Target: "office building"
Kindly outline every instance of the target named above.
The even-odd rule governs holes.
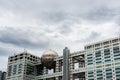
[[[45,51],[41,57],[35,56],[30,54],[26,52],[24,52],[20,54],[14,55],[9,57],[8,64],[7,80],[120,80],[120,37],[115,37],[117,38],[113,38],[106,40],[101,41],[86,45],[83,51],[80,51],[72,53],[70,51],[66,46],[64,50],[63,48],[63,56],[59,56],[58,53],[52,50]]]
[[[6,72],[2,72],[2,75],[1,80],[6,80]]]
[[[0,71],[0,80],[2,79],[2,71]]]
[[[0,71],[0,80],[6,80],[6,72],[4,72]]]

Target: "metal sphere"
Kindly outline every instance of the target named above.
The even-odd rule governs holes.
[[[46,68],[50,69],[54,67],[55,65],[54,58],[57,57],[58,57],[58,55],[55,51],[51,50],[47,50],[49,51],[45,51],[44,54],[43,53],[41,60],[42,58],[42,63]]]

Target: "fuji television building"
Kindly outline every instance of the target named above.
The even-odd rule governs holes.
[[[115,37],[117,38],[112,38],[110,39],[97,42],[90,44],[85,46],[83,51],[80,51],[72,53],[70,51],[66,46],[64,50],[63,48],[63,56],[58,56],[58,54],[56,51],[50,50],[47,51],[43,53],[44,54],[40,57],[32,55],[29,53],[25,52],[15,55],[9,57],[8,60],[7,76],[7,80],[120,80],[120,37]]]

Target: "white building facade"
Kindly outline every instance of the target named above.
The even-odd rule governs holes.
[[[41,57],[35,56],[30,54],[26,52],[17,55],[11,56],[9,57],[8,64],[7,80],[120,80],[120,37],[116,37],[118,38],[114,38],[98,42],[92,44],[86,45],[84,50],[83,51],[79,51],[74,53],[70,53],[70,50],[66,47],[63,51],[63,56],[59,56],[55,58],[54,58],[53,62],[56,64],[51,68],[52,72],[49,72],[50,70],[42,64],[41,59]],[[49,66],[49,63],[48,64]]]

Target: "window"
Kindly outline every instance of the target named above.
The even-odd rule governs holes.
[[[115,67],[116,79],[120,79],[120,66],[116,66],[118,67]]]
[[[99,51],[95,53],[96,58],[97,57],[101,57],[101,52]]]
[[[106,79],[112,79],[112,69],[110,68],[106,68]]]
[[[97,80],[102,80],[103,78],[103,74],[101,69],[100,69],[96,71],[97,76]]]
[[[27,70],[26,74],[29,75],[34,75],[35,74],[34,71],[34,66],[30,64],[27,64]]]
[[[100,58],[96,58],[96,60],[101,60],[101,56]]]
[[[87,54],[87,63],[88,61],[87,65],[92,65],[93,63],[93,54]]]
[[[116,58],[113,59],[115,60],[120,60],[120,57]]]
[[[97,64],[98,64],[102,63],[101,56],[101,51],[97,51],[96,53],[95,51],[96,63]]]
[[[119,53],[119,46],[115,47],[113,49],[114,54],[115,53]]]
[[[102,61],[96,61],[96,64],[102,63]]]
[[[92,62],[94,60],[91,59],[89,60],[88,61],[88,62]]]
[[[110,49],[105,49],[104,52],[104,61],[106,62],[110,62],[111,60],[110,53]]]
[[[15,75],[17,71],[17,65],[14,65],[13,68],[13,75]]]
[[[22,73],[22,64],[20,63],[18,67],[18,74]]]
[[[93,79],[92,78],[94,79],[94,72],[92,71],[88,71],[88,78],[91,79],[89,78]]]

